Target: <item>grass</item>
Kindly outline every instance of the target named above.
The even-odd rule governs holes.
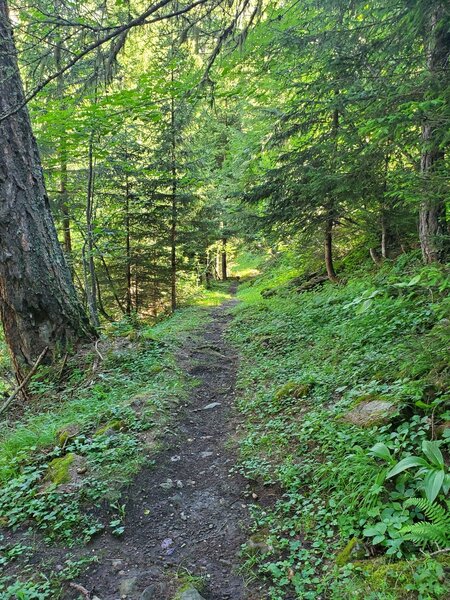
[[[386,465],[369,451],[375,443],[385,443],[396,461],[410,454],[421,454],[421,441],[435,437],[440,425],[449,419],[448,398],[450,332],[447,319],[450,307],[448,270],[435,267],[422,268],[414,256],[406,256],[375,271],[370,264],[346,274],[346,281],[337,286],[327,283],[315,291],[298,294],[289,281],[303,270],[286,256],[270,261],[259,276],[241,287],[230,337],[242,355],[239,375],[240,407],[247,420],[247,432],[241,443],[241,470],[246,477],[283,490],[274,509],[254,508],[254,528],[269,550],[259,554],[244,548],[247,569],[269,580],[271,599],[325,597],[331,598],[443,598],[445,587],[441,580],[443,557],[421,559],[419,582],[403,564],[418,557],[421,549],[401,534],[403,527],[424,518],[402,505],[407,496],[423,494],[421,475],[409,469],[393,480],[386,480]],[[391,402],[395,413],[390,420],[364,428],[354,426],[343,418],[356,405],[373,400]],[[379,556],[399,578],[398,589],[370,571],[371,557]],[[423,542],[422,547],[430,552],[438,549],[436,544]],[[353,539],[352,549],[344,561],[341,554]],[[443,487],[436,501],[445,507]],[[439,441],[443,450],[447,445],[447,437]],[[363,595],[371,585],[373,595]]]

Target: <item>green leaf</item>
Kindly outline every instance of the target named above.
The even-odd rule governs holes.
[[[412,278],[407,284],[408,287],[414,286],[415,285],[420,281],[421,277],[421,275],[419,274]]]
[[[430,502],[434,501],[438,495],[442,487],[444,481],[445,475],[444,470],[433,470],[426,474],[424,481],[424,488],[425,494],[427,498]]]
[[[434,465],[440,468],[444,468],[444,461],[443,456],[439,448],[439,443],[434,441],[423,441],[422,446],[422,450],[430,462]]]
[[[392,462],[392,456],[390,451],[388,447],[383,443],[377,443],[369,451],[371,455],[384,460],[388,462]]]
[[[390,478],[412,467],[420,466],[423,467],[429,467],[428,463],[423,459],[419,457],[413,456],[409,456],[398,463],[387,473],[386,478]]]

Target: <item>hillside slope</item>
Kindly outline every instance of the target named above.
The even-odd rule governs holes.
[[[281,600],[300,598],[443,598],[446,593],[446,553],[440,551],[449,545],[448,533],[449,515],[445,511],[449,480],[442,453],[449,447],[448,411],[450,282],[446,268],[421,266],[414,255],[405,255],[378,268],[368,264],[349,266],[338,286],[312,278],[316,286],[311,289],[311,278],[286,255],[262,265],[262,274],[241,286],[231,337],[242,356],[238,385],[241,391],[240,409],[247,418],[246,432],[241,441],[241,471],[252,481],[255,494],[254,533],[244,552],[247,569],[271,581],[271,598]],[[394,467],[409,455],[419,456],[419,460]]]

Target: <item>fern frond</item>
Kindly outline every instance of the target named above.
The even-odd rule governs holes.
[[[427,522],[421,522],[402,528],[401,532],[405,540],[410,540],[417,544],[434,543],[438,544],[440,546],[447,546],[450,542],[450,537],[449,530],[435,524]]]
[[[410,540],[417,544],[421,544],[434,543],[440,546],[445,546],[450,544],[450,513],[442,506],[425,498],[410,498],[403,504],[407,508],[413,506],[417,507],[428,520],[403,527],[400,532],[406,540]]]
[[[430,521],[435,524],[444,526],[445,525],[450,528],[450,514],[439,504],[435,502],[431,502],[425,498],[410,498],[405,501],[404,506],[407,508],[413,506],[417,507],[426,517]]]

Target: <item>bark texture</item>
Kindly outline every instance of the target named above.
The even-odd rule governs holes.
[[[47,197],[40,160],[27,109],[23,108],[0,123],[0,311],[6,337],[19,379],[45,348],[49,347],[50,355],[59,349],[94,335],[79,303],[63,253],[58,240]],[[6,113],[23,102],[24,96],[6,1],[0,0],[0,113]]]
[[[424,179],[423,194],[419,217],[419,235],[424,263],[430,263],[442,260],[444,256],[445,210],[445,199],[433,191],[435,185],[431,186],[428,181],[429,177],[443,159],[444,153],[439,146],[438,125],[431,120],[426,120],[422,127],[422,134],[423,150],[421,160],[421,172]],[[430,14],[427,33],[426,54],[427,66],[435,85],[440,88],[440,84],[448,75],[448,64],[450,53],[450,35],[448,28],[447,12],[443,2],[436,2],[433,8],[430,8]]]

